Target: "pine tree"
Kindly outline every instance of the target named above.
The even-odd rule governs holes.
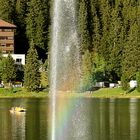
[[[15,25],[17,26],[15,36],[15,53],[24,54],[28,53],[27,52],[28,46],[29,46],[26,34],[26,17],[28,13],[29,4],[28,6],[29,0],[16,0],[15,7],[16,18],[14,20]]]
[[[101,31],[100,22],[98,17],[97,14],[94,16],[94,25],[93,23],[94,27],[92,37],[92,42],[94,51],[99,53],[100,55],[101,53],[100,54],[101,50],[100,51],[101,44]]]
[[[49,83],[49,77],[48,74],[49,74],[48,70],[49,72],[48,67],[48,60],[46,60],[44,64],[40,64],[42,65],[41,68],[41,87],[46,88],[48,87]]]
[[[91,87],[93,83],[92,79],[93,81],[92,76],[92,55],[89,51],[88,49],[86,52],[85,50],[85,53],[82,58],[82,67],[81,65],[82,71],[82,77],[81,90],[84,91],[89,90],[90,86]]]
[[[86,0],[82,0],[79,2],[79,6],[78,21],[78,26],[79,40],[80,44],[79,42],[82,52],[83,52],[87,50],[90,50],[90,44],[91,44],[90,40],[90,36],[88,28],[88,12],[87,5],[88,1]]]
[[[29,44],[32,40],[34,44],[36,49],[37,49],[39,56],[40,57],[46,57],[46,52],[48,48],[48,44],[47,46],[48,40],[48,31],[50,23],[49,11],[49,2],[44,1],[40,0],[31,0],[29,5],[29,11],[27,15],[26,22],[26,32],[29,42]]]
[[[100,82],[104,80],[105,62],[103,58],[95,52],[89,52],[88,49],[85,53],[85,55],[83,55],[82,62],[82,89],[85,90],[90,90],[96,82]]]
[[[110,44],[111,42],[109,33],[110,31],[110,26],[111,22],[110,24],[111,20],[110,22],[111,16],[111,8],[108,0],[100,0],[100,6],[101,18],[102,32],[101,43],[100,52],[104,59],[106,64],[105,67],[105,71],[106,79],[109,80],[110,80],[110,64],[109,66],[110,53],[111,49],[110,48]]]
[[[9,57],[3,58],[2,62],[3,62],[2,77],[2,82],[3,80],[5,84],[9,83],[8,87],[9,85],[10,87],[13,81],[14,81],[16,77],[16,73],[15,62],[11,55],[9,53],[8,56]]]
[[[138,27],[138,22],[136,21],[131,25],[130,29],[129,34],[127,41],[125,45],[123,57],[122,68],[122,75],[126,75],[124,76],[130,81],[131,79],[135,79],[136,78],[136,74],[140,69],[140,63],[139,65],[140,59],[140,38],[139,40],[140,33],[139,33],[140,31]]]
[[[91,0],[90,2],[90,6],[91,10],[89,14],[90,15],[89,19],[90,23],[89,21],[90,27],[90,34],[92,37],[92,45],[93,51],[95,51],[99,53],[100,53],[100,49],[101,43],[100,45],[101,41],[101,29],[102,31],[101,25],[100,14],[98,1],[96,0]]]
[[[136,73],[136,72],[140,67],[139,60],[140,62],[140,47],[138,42],[139,38],[139,37],[138,33],[139,31],[136,21],[133,25],[131,25],[130,33],[127,41],[126,44],[124,52],[123,65],[123,72],[127,73],[129,77],[130,80]]]
[[[3,65],[3,57],[1,51],[0,52],[0,79],[2,82],[2,77]]]
[[[137,86],[137,91],[140,92],[140,72],[139,70],[136,74]]]
[[[122,19],[119,14],[119,10],[117,5],[116,7],[112,9],[111,16],[110,30],[109,32],[110,44],[109,65],[109,69],[108,69],[110,72],[112,79],[112,81],[119,80],[121,79],[119,79],[121,75],[121,70],[122,54],[123,49],[124,43],[123,45],[124,40],[123,25]]]
[[[128,90],[129,88],[129,80],[127,76],[128,75],[123,74],[121,77],[121,81],[122,89],[124,90]]]
[[[13,22],[15,18],[16,14],[15,13],[15,0],[0,0],[0,17],[5,20],[11,22]]]
[[[104,81],[105,75],[105,62],[103,57],[97,53],[95,52],[93,52],[92,57],[92,78],[93,80],[91,81],[98,82]]]
[[[24,84],[25,88],[29,91],[34,91],[38,89],[40,85],[40,74],[39,70],[40,66],[39,64],[38,55],[36,49],[34,47],[33,41],[29,49],[27,54],[25,67],[24,74]]]

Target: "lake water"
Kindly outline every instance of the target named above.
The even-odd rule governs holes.
[[[140,140],[140,99],[95,99],[85,98],[69,99],[63,97],[57,101],[56,126],[56,140]],[[0,140],[49,140],[49,130],[48,126],[50,121],[49,114],[49,103],[48,99],[0,99]],[[27,109],[27,113],[14,114],[10,114],[9,109],[13,106],[19,106],[21,105]]]

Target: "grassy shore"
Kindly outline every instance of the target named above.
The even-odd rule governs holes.
[[[102,88],[100,89],[95,91],[89,92],[90,91],[83,93],[69,93],[65,94],[64,92],[64,94],[62,93],[58,94],[58,96],[65,97],[80,97],[95,98],[140,98],[140,93],[135,90],[125,91],[121,89],[123,88]]]
[[[121,89],[123,88],[104,88],[100,89],[91,93],[91,97],[106,98],[140,98],[140,93],[136,90],[130,91],[132,90],[128,91],[125,91]]]
[[[47,91],[45,92],[46,91],[34,92],[27,92],[25,89],[21,88],[16,88],[10,89],[4,88],[0,88],[0,98],[43,98],[47,97],[48,93]]]
[[[67,92],[69,93],[63,92],[62,92],[56,95],[63,97],[79,97],[96,98],[140,98],[140,93],[139,93],[135,90],[128,93],[129,92],[124,91],[120,88],[103,88],[95,91],[82,93],[73,93]],[[5,89],[7,88],[0,88],[0,98],[45,98],[49,96],[48,91],[32,92],[27,92],[25,89],[21,88]]]

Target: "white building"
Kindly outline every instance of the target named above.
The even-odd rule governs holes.
[[[20,64],[25,65],[25,54],[10,54],[14,60],[15,60],[16,64]],[[3,54],[4,57],[7,57],[9,55],[7,54]]]

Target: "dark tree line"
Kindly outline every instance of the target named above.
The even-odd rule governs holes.
[[[121,79],[124,90],[128,88],[128,82],[132,79],[139,79],[140,67],[140,2],[137,0],[77,0],[77,26],[79,37],[79,43],[81,48],[82,60],[83,81],[86,89],[96,81],[106,81],[115,82]],[[13,23],[17,26],[16,37],[15,35],[17,49],[16,47],[17,53],[26,53],[29,47],[33,43],[39,55],[39,58],[45,60],[49,49],[49,41],[51,21],[52,3],[54,2],[51,0],[0,0],[0,17],[3,19]]]
[[[130,0],[79,0],[79,16],[78,25],[80,41],[80,45],[83,51],[83,55],[86,56],[89,52],[88,57],[84,57],[82,58],[88,60],[91,64],[90,73],[89,79],[93,79],[93,82],[97,81],[101,81],[101,79],[98,79],[100,76],[96,77],[96,75],[101,74],[102,81],[105,80],[113,82],[120,80],[122,81],[123,88],[126,89],[128,88],[128,82],[132,79],[136,79],[136,75],[139,75],[140,67],[140,9],[140,2],[136,0],[128,1]],[[98,59],[105,61],[101,63],[102,67],[102,70],[97,68],[100,67],[96,64],[97,59],[94,57],[98,55]],[[91,57],[93,61],[89,61],[89,57]],[[82,66],[86,67],[87,63]],[[89,70],[88,68],[87,72],[88,74]],[[86,78],[85,82],[87,80],[87,76]],[[86,62],[85,60],[82,62]],[[99,60],[98,63],[99,65]]]

